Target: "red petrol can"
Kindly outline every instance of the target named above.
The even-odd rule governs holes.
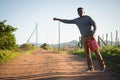
[[[88,44],[87,42],[89,48],[90,48],[91,51],[94,51],[98,49],[99,47],[99,46],[96,40],[94,39],[88,40]]]

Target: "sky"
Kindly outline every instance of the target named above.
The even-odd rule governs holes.
[[[116,29],[118,31],[119,39],[120,37],[120,4],[119,6],[120,0],[0,0],[0,21],[5,20],[7,20],[6,25],[10,25],[18,29],[17,30],[17,31],[12,34],[15,34],[17,44],[24,44],[29,38],[36,26],[37,23],[38,27],[38,43],[44,43],[53,44],[57,44],[59,39],[59,25],[60,27],[60,41],[61,43],[66,42],[68,42],[72,40],[79,40],[79,36],[81,36],[81,35],[76,25],[72,24],[65,24],[60,22],[60,26],[58,21],[53,21],[54,16],[55,17],[63,19],[73,19],[79,17],[77,13],[77,8],[79,7],[83,7],[85,11],[85,15],[89,15],[90,16],[95,20],[97,27],[97,29],[96,36],[100,36],[104,35],[104,39],[107,32],[110,40],[110,34],[112,31],[113,35],[113,40],[115,40]],[[29,41],[30,42],[36,42],[36,34],[35,31]]]

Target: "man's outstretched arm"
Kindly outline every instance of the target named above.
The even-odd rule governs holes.
[[[75,24],[75,20],[73,18],[73,20],[61,19],[57,18],[53,18],[53,20],[57,20],[61,22],[71,24]]]

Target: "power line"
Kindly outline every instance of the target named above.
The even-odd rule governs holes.
[[[38,26],[36,22],[36,27],[35,28],[28,39],[26,43],[28,43],[30,40],[34,32],[36,31],[36,45],[37,47],[38,37],[38,28],[37,30]]]

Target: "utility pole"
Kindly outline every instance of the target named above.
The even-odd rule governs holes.
[[[38,44],[38,24],[36,22],[36,47]]]
[[[38,26],[36,22],[36,27],[35,28],[28,39],[26,43],[28,43],[30,40],[34,32],[36,31],[36,47],[38,44]]]
[[[59,41],[58,46],[58,51],[60,51],[60,20],[58,23],[58,43]]]

